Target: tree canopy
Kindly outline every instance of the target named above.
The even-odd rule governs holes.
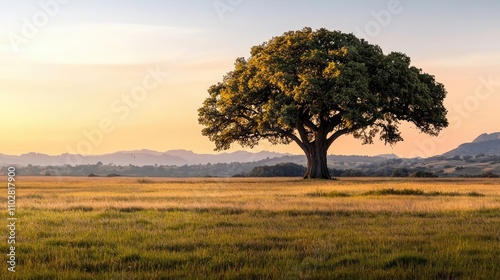
[[[264,138],[274,144],[288,144],[295,141],[308,157],[308,168],[305,178],[330,178],[325,157],[329,147],[340,136],[350,134],[361,140],[363,144],[371,144],[376,136],[386,143],[391,145],[403,140],[399,128],[402,121],[413,123],[421,132],[436,136],[448,123],[446,116],[447,111],[443,104],[446,93],[444,85],[436,81],[434,77],[413,66],[409,57],[399,52],[384,54],[380,47],[350,34],[322,29],[314,31],[310,28],[287,32],[251,49],[250,58],[236,58],[234,70],[226,74],[222,81],[208,88],[209,96],[199,110],[199,121],[204,127],[202,133],[215,143],[216,150],[229,149],[234,142],[247,147],[253,147]]]

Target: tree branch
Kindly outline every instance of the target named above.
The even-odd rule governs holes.
[[[314,132],[318,132],[318,128],[319,129],[309,118],[303,118],[305,119],[301,119],[301,120],[305,126],[307,126],[310,130]]]
[[[311,121],[309,116],[310,110],[306,108],[305,108],[300,116],[300,121],[312,131],[315,132],[317,132],[319,128]]]
[[[334,128],[342,123],[342,114],[340,113],[338,113],[329,120],[327,128],[328,131],[332,131]]]
[[[307,132],[301,122],[298,122],[297,125],[297,129],[301,138],[303,143],[309,143],[309,139],[307,133]]]
[[[301,149],[305,152],[306,152],[307,148],[306,146],[295,134],[280,128],[277,128],[272,130],[275,131],[275,132],[280,133],[288,137],[297,143]]]

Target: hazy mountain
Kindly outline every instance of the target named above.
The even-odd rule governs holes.
[[[291,162],[304,165],[307,163],[304,155],[293,155],[286,153],[280,153],[264,151],[255,153],[240,151],[230,153],[210,154],[199,154],[186,150],[172,150],[165,152],[161,152],[143,149],[134,151],[122,151],[108,154],[85,156],[69,154],[65,154],[54,156],[37,153],[29,153],[18,156],[0,154],[0,165],[6,165],[10,164],[19,165],[29,165],[50,166],[92,164],[100,162],[104,165],[126,166],[131,165],[139,166],[152,165],[160,165],[173,166],[225,163],[239,162],[243,163],[264,161],[267,164],[275,164],[285,162]],[[478,137],[471,143],[466,143],[461,145],[457,148],[442,155],[445,156],[475,156],[479,154],[492,155],[500,155],[500,133],[494,133],[490,134],[483,134]],[[340,164],[344,166],[348,166],[353,163],[362,164],[379,163],[385,160],[392,159],[399,159],[399,157],[393,154],[384,154],[373,157],[365,156],[349,156],[331,155],[327,157],[330,164]]]
[[[256,153],[252,153],[244,151],[239,151],[231,153],[211,154],[197,154],[191,151],[183,150],[172,150],[165,153],[165,154],[182,158],[190,164],[224,163],[239,162],[249,162],[258,161],[269,158],[281,157],[286,156],[291,154],[271,152],[264,151]]]
[[[382,154],[375,156],[378,157],[379,157],[387,159],[397,159],[401,158],[396,155],[392,153],[393,154]]]
[[[138,150],[136,151],[122,151],[108,154],[84,156],[71,154],[65,154],[54,156],[36,153],[30,153],[16,156],[0,154],[0,165],[6,165],[10,164],[21,165],[28,165],[53,166],[68,165],[95,164],[100,162],[104,165],[115,165],[126,166],[131,164],[136,166],[155,165],[175,165],[179,166],[186,165],[192,165],[212,163],[251,162],[258,161],[270,158],[288,156],[289,154],[270,152],[262,151],[264,152],[252,153],[243,151],[239,151],[231,153],[211,154],[197,154],[191,151],[181,150],[176,150],[168,151],[164,153],[150,150]]]
[[[477,137],[472,143],[477,143],[491,141],[496,140],[500,140],[500,132],[496,133],[489,134],[485,133]]]
[[[7,164],[26,165],[30,162],[34,162],[38,164],[39,165],[53,165],[52,163],[57,161],[60,156],[56,157],[43,154],[35,153],[29,153],[19,156],[14,156],[10,155],[0,154],[0,164]]]
[[[30,153],[17,156],[6,155],[0,154],[0,164],[3,165],[11,164],[20,165],[26,165],[55,166],[66,165],[95,164],[99,162],[105,165],[128,165],[130,164],[139,166],[150,165],[185,165],[189,162],[179,157],[169,155],[158,152],[146,150],[142,150],[140,151],[131,151],[111,153],[112,154],[84,156],[71,154],[65,154],[54,156],[36,153]]]
[[[479,154],[492,155],[500,155],[500,133],[494,133],[490,134],[483,134],[477,137],[473,142],[469,143],[465,143],[454,149],[442,155],[447,157],[452,156],[475,156]]]
[[[121,165],[128,165],[130,164],[138,166],[151,165],[183,165],[188,164],[188,161],[180,157],[174,156],[153,151],[145,150],[139,151],[132,151],[118,152],[110,154],[94,156],[86,156],[83,164],[94,164],[98,162],[101,162],[106,165],[108,164]]]
[[[150,150],[137,150],[135,151],[122,151],[108,154],[85,156],[70,154],[66,154],[54,156],[36,153],[31,153],[18,156],[4,155],[0,153],[0,165],[14,164],[19,165],[59,166],[64,165],[84,165],[101,163],[105,165],[127,166],[131,164],[136,166],[155,165],[177,165],[175,166],[189,165],[227,163],[237,162],[241,163],[258,162],[263,162],[270,164],[289,162],[305,165],[307,164],[305,155],[294,155],[286,153],[280,153],[264,151],[255,153],[240,151],[230,153],[210,154],[198,154],[191,151],[183,150],[172,150],[164,153]],[[383,155],[374,157],[366,156],[353,156],[329,155],[327,160],[331,163],[372,163],[397,158],[395,155]]]

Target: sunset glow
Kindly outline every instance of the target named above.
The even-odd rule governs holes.
[[[100,154],[124,150],[150,149],[159,151],[186,149],[201,153],[212,153],[214,145],[200,133],[202,128],[197,122],[197,110],[207,96],[207,88],[222,80],[225,73],[231,70],[236,57],[248,57],[251,48],[287,31],[307,26],[352,32],[373,44],[379,44],[384,52],[399,51],[410,56],[414,65],[435,76],[449,90],[446,102],[450,124],[437,139],[418,132],[409,125],[403,128],[404,141],[393,147],[387,146],[380,142],[366,147],[350,136],[339,139],[328,153],[371,155],[393,153],[403,157],[416,156],[431,156],[443,153],[482,134],[500,131],[498,104],[500,100],[500,35],[499,1],[480,1],[404,1],[280,1],[96,1],[53,1],[43,0],[2,3],[0,13],[0,123],[3,132],[0,138],[0,153],[12,155],[34,152],[56,155],[65,153]],[[302,154],[298,146],[273,146],[263,141],[254,151],[266,150]],[[226,3],[222,10],[215,2]],[[231,151],[242,150],[238,145]]]

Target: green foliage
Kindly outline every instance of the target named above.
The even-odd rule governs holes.
[[[287,161],[297,164],[297,172],[290,176],[304,176],[305,169],[299,166],[306,164],[305,156],[289,156],[281,158],[267,159],[255,162],[239,163],[222,163],[202,165],[168,166],[101,166],[89,165],[44,167],[40,166],[17,166],[17,172],[25,176],[36,176],[44,173],[47,168],[59,176],[86,176],[90,173],[102,178],[109,174],[116,173],[123,176],[140,177],[246,177],[254,168],[275,165]],[[458,166],[446,165],[434,159],[416,160],[399,160],[377,160],[367,157],[355,158],[344,165],[343,159],[335,156],[329,156],[330,166],[336,166],[329,169],[331,176],[338,177],[392,177],[390,176],[421,178],[448,177],[496,178],[499,168],[498,164],[492,162],[498,160],[498,157],[488,157],[488,163],[480,166],[473,165],[469,166]],[[145,184],[155,183],[155,181],[147,178],[138,178],[137,182]],[[287,176],[282,173],[269,172],[267,176]],[[486,167],[491,168],[494,172],[489,171],[481,175],[481,170]],[[7,167],[0,167],[0,174],[7,174]],[[456,172],[444,173],[443,169],[454,168]]]
[[[37,176],[44,173],[46,169],[50,168],[51,172],[60,176],[77,176],[100,177],[106,177],[106,174],[118,174],[121,176],[144,177],[202,177],[207,176],[228,177],[237,174],[245,174],[251,171],[255,167],[264,163],[260,162],[237,163],[222,163],[202,165],[166,166],[136,166],[132,165],[124,166],[106,166],[86,165],[68,166],[70,165],[49,167],[37,166],[19,166],[17,169],[20,174],[27,176]],[[154,183],[154,180],[143,178],[138,180],[139,183],[147,184]],[[7,166],[0,168],[0,174],[6,174]]]
[[[246,176],[251,177],[299,177],[303,176],[306,171],[306,169],[304,166],[292,163],[282,163],[272,166],[258,166],[252,169],[252,171]]]
[[[491,172],[486,172],[482,174],[481,177],[482,178],[499,178],[500,176]]]
[[[460,174],[459,177],[470,178],[499,178],[500,176],[494,173],[490,172],[485,172],[480,175],[466,175]]]
[[[366,144],[371,144],[377,134],[385,143],[393,144],[403,139],[398,128],[401,121],[413,123],[421,132],[436,136],[439,131],[448,125],[443,101],[447,92],[442,84],[435,81],[434,77],[411,65],[409,57],[402,53],[384,54],[380,48],[350,34],[322,29],[314,31],[309,27],[298,31],[287,32],[251,49],[251,55],[248,59],[238,58],[235,63],[234,70],[228,73],[221,82],[208,88],[209,96],[199,110],[199,122],[205,127],[201,132],[215,143],[216,150],[228,150],[233,142],[253,148],[263,138],[274,144],[288,144],[294,141],[303,149],[307,156],[318,154],[325,156],[329,146],[341,135],[351,134]],[[326,168],[326,163],[311,158],[312,163]]]
[[[398,168],[393,170],[392,177],[408,177],[409,175],[409,170],[406,168]]]
[[[418,170],[410,174],[409,177],[418,178],[437,178],[438,176],[432,172]]]

